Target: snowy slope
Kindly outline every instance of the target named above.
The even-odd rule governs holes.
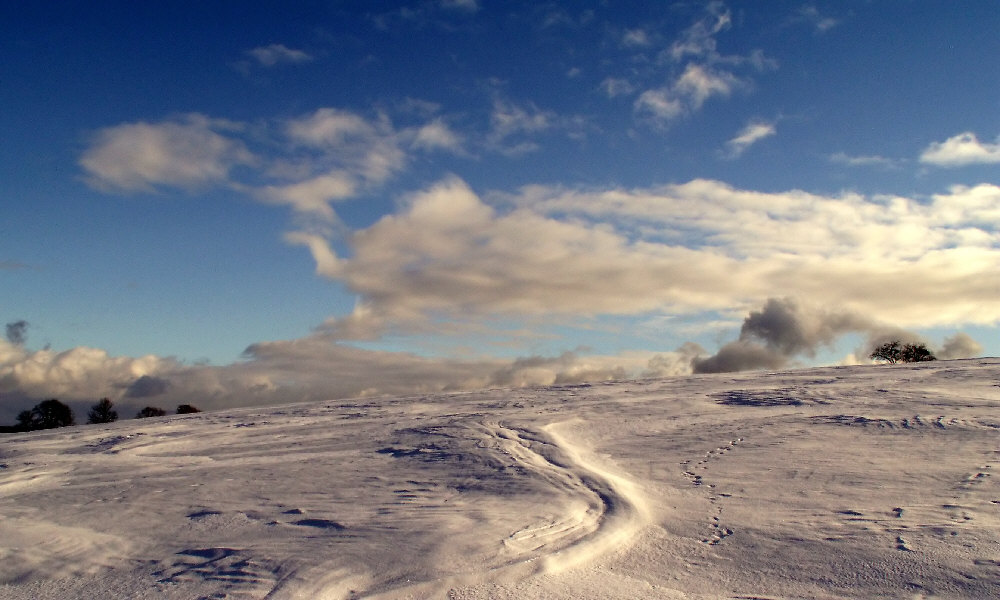
[[[191,598],[766,598],[899,597],[986,598],[1000,596],[1000,459],[1000,359],[982,359],[896,366],[823,368],[785,372],[720,375],[524,390],[496,390],[464,394],[344,401],[179,416],[0,437],[0,599]]]

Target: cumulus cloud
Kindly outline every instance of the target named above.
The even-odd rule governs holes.
[[[727,157],[734,158],[741,156],[745,150],[757,142],[765,138],[775,135],[776,129],[774,123],[759,121],[755,121],[748,124],[738,135],[726,142]]]
[[[59,352],[49,350],[29,351],[22,346],[8,342],[0,341],[0,393],[15,393],[32,398],[56,397],[74,400],[106,397],[118,397],[122,390],[128,389],[138,378],[176,369],[179,365],[173,360],[159,358],[151,355],[138,358],[109,356],[104,350],[85,347],[78,347]]]
[[[1000,143],[981,143],[973,132],[964,132],[950,138],[943,142],[933,142],[923,152],[920,157],[920,162],[943,167],[957,167],[975,164],[993,164],[1000,163]]]
[[[450,178],[412,197],[401,210],[348,237],[349,255],[338,256],[321,235],[300,234],[289,240],[309,247],[321,275],[343,283],[360,298],[354,313],[329,323],[329,332],[345,339],[371,339],[390,329],[411,331],[437,321],[479,323],[485,318],[593,317],[602,315],[693,314],[750,305],[778,295],[793,295],[807,303],[842,307],[842,311],[902,325],[992,324],[1000,320],[1000,304],[990,281],[1000,267],[1000,245],[996,225],[1000,220],[1000,186],[958,187],[927,202],[896,198],[867,198],[857,195],[826,197],[803,192],[767,193],[738,190],[717,181],[700,180],[648,190],[586,191],[534,186],[490,206],[460,179]]]
[[[290,64],[307,62],[313,59],[311,55],[301,50],[293,49],[289,48],[282,44],[275,43],[270,45],[257,47],[247,51],[246,54],[255,59],[261,66],[270,67],[281,64]]]
[[[81,157],[80,163],[87,175],[87,182],[97,189],[125,192],[150,192],[160,185],[189,189],[226,182],[233,166],[254,164],[256,160],[241,141],[223,134],[234,125],[227,122],[210,119],[200,114],[191,114],[177,119],[158,123],[137,122],[118,125],[101,130],[95,135],[91,145]]]
[[[622,238],[639,236],[642,242],[622,243],[623,253],[650,253],[657,257],[642,264],[650,267],[649,289],[629,288],[630,302],[622,303],[623,312],[643,298],[651,302],[668,301],[673,310],[703,310],[761,302],[768,297],[793,294],[810,302],[834,304],[855,312],[906,325],[994,323],[1000,318],[1000,305],[989,290],[989,274],[1000,265],[997,226],[1000,220],[1000,186],[955,187],[926,201],[895,197],[867,197],[851,194],[828,197],[798,191],[767,193],[739,190],[718,181],[694,180],[688,183],[636,190],[576,190],[538,186],[525,188],[510,201],[537,214],[563,215],[591,223],[578,222],[574,227],[607,231],[613,226]],[[721,285],[691,277],[689,271],[714,273],[717,268],[728,269]],[[685,267],[675,274],[660,258],[669,255],[685,255]],[[639,256],[621,256],[619,264],[628,265]]]
[[[150,404],[169,409],[179,404],[192,404],[206,410],[379,395],[398,395],[478,389],[490,386],[516,387],[598,381],[641,375],[647,366],[661,373],[680,358],[679,354],[628,353],[618,356],[593,356],[571,351],[555,357],[538,356],[515,359],[424,357],[409,353],[366,350],[339,344],[324,332],[300,339],[257,343],[247,348],[241,361],[226,366],[191,366],[152,356],[138,358],[114,357],[99,349],[79,347],[59,352],[45,351],[33,352],[0,340],[0,423],[12,422],[17,413],[44,398],[57,397],[82,410],[97,398],[109,397],[124,415]]]

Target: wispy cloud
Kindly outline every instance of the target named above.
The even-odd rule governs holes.
[[[731,27],[732,23],[731,11],[721,2],[715,1],[706,4],[706,15],[684,31],[680,38],[672,43],[669,50],[670,57],[675,61],[680,61],[688,57],[711,60],[713,56],[717,55],[717,43],[715,37],[718,33]]]
[[[447,9],[454,9],[471,12],[479,11],[480,6],[478,0],[440,0],[441,7]]]
[[[889,169],[900,167],[902,160],[890,158],[877,155],[866,155],[852,156],[842,152],[838,152],[829,156],[829,160],[834,163],[854,167],[875,167]]]
[[[289,48],[282,44],[276,43],[265,46],[262,46],[246,51],[246,54],[253,58],[260,65],[264,67],[271,67],[282,64],[291,64],[307,62],[313,60],[313,56],[301,50]]]
[[[726,156],[730,158],[735,158],[740,156],[751,146],[761,140],[776,134],[776,128],[774,123],[762,121],[753,121],[746,126],[738,135],[726,142]]]
[[[414,148],[426,150],[446,150],[458,154],[464,153],[464,145],[463,136],[455,131],[442,119],[436,119],[417,129],[412,144]]]
[[[560,133],[570,137],[581,137],[587,129],[586,119],[578,116],[558,114],[554,111],[541,108],[532,102],[519,102],[495,97],[490,115],[490,129],[486,134],[483,142],[487,149],[511,156],[515,156],[533,152],[541,148],[538,141],[542,134],[553,133]]]
[[[819,10],[813,5],[805,5],[798,10],[792,21],[798,21],[807,23],[813,26],[817,32],[823,33],[835,27],[840,24],[840,20],[821,14]]]
[[[990,143],[980,142],[974,132],[963,132],[944,141],[931,143],[920,156],[920,162],[943,167],[957,167],[978,164],[993,164],[1000,163],[1000,143]]]
[[[737,69],[749,67],[761,71],[777,68],[775,61],[766,57],[761,50],[753,50],[747,55],[724,55],[718,51],[717,35],[733,26],[731,11],[721,2],[711,2],[706,6],[704,15],[688,28],[659,55],[658,64],[664,64],[672,69],[674,74],[665,84],[648,88],[641,92],[634,105],[636,113],[641,116],[651,118],[655,124],[662,126],[679,117],[699,111],[707,100],[714,97],[727,97],[737,90],[750,88],[750,80],[744,75],[736,75]],[[605,86],[608,96],[614,96],[611,86]],[[683,67],[677,75],[676,68]]]
[[[645,47],[650,45],[651,41],[648,33],[644,29],[639,28],[635,29],[627,30],[622,37],[622,44],[627,47]]]
[[[11,271],[29,269],[32,267],[28,264],[17,261],[11,260],[0,260],[0,271]]]
[[[635,90],[634,86],[627,80],[622,78],[618,78],[608,77],[603,80],[600,85],[601,89],[611,98],[623,95],[627,95],[633,93]]]

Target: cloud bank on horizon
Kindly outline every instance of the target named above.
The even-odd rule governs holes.
[[[32,398],[55,397],[81,401],[106,396],[133,404],[193,403],[205,408],[362,395],[545,384],[788,366],[805,361],[865,361],[867,345],[892,337],[930,342],[943,359],[1000,351],[973,338],[994,333],[1000,314],[996,273],[1000,272],[1000,143],[991,142],[996,92],[974,87],[998,70],[975,36],[991,28],[942,4],[905,26],[894,43],[914,51],[880,54],[892,68],[907,69],[941,40],[952,46],[938,61],[984,70],[964,93],[946,73],[921,72],[922,88],[948,92],[934,110],[908,96],[906,77],[891,91],[865,59],[887,50],[876,33],[892,8],[790,3],[779,9],[723,2],[622,11],[530,4],[503,10],[484,2],[427,1],[378,12],[337,8],[309,29],[293,10],[275,27],[248,27],[256,38],[218,48],[215,95],[184,66],[164,67],[163,75],[191,85],[147,96],[133,90],[135,106],[89,116],[76,126],[77,173],[64,185],[93,206],[125,198],[116,215],[134,227],[104,228],[117,255],[148,257],[133,264],[80,250],[89,277],[103,282],[114,269],[132,270],[171,309],[144,313],[165,336],[226,339],[225,325],[268,322],[237,360],[215,366],[151,346],[145,356],[100,348],[130,345],[81,321],[101,322],[103,308],[30,300],[55,286],[39,273],[70,259],[31,252],[38,239],[13,237],[12,254],[0,257],[0,275],[22,282],[26,298],[0,305],[12,313],[0,351],[0,409],[11,411]],[[273,264],[266,252],[304,262],[305,249],[332,305],[304,334],[285,321],[295,311],[282,302],[251,314],[248,307],[272,290],[248,283],[300,268]],[[192,268],[169,247],[152,249],[134,232],[162,228],[192,236],[191,256],[224,255],[230,279],[207,272],[188,282]],[[27,347],[28,324],[51,339],[58,324],[99,338],[61,350]],[[165,14],[158,31],[109,63],[128,72],[176,26]],[[253,259],[222,249],[224,231],[265,249]],[[50,192],[36,204],[53,214],[83,210]],[[119,331],[141,328],[135,305],[122,304]],[[197,315],[198,325],[176,331],[176,306]],[[193,301],[199,289],[245,302]],[[969,41],[953,40],[944,22],[972,30]],[[288,277],[285,297],[315,284]],[[108,27],[127,27],[138,16],[127,11]],[[322,312],[323,294],[301,303]],[[503,56],[483,50],[491,42],[509,49]],[[271,231],[270,241],[240,231]],[[147,272],[174,273],[151,283]]]

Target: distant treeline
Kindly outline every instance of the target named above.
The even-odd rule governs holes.
[[[53,398],[40,402],[31,409],[22,411],[17,416],[17,423],[13,425],[0,426],[0,433],[23,432],[56,428],[76,425],[75,417],[71,408],[57,399]],[[92,406],[88,414],[87,424],[111,423],[118,420],[118,412],[109,398],[103,398]],[[134,418],[142,418],[164,416],[168,413],[161,408],[148,406],[140,410]],[[188,414],[202,412],[191,404],[180,404],[176,410],[176,414]]]

